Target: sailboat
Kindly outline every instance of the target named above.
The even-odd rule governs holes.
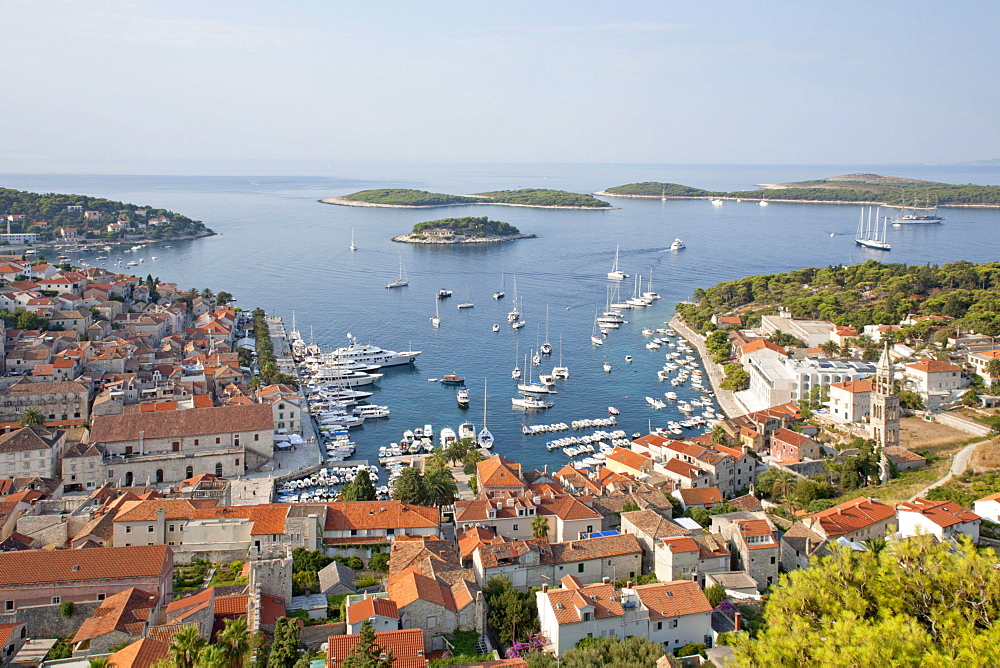
[[[386,286],[386,288],[400,288],[408,285],[408,280],[402,260],[401,253],[399,254],[399,277],[389,282]]]
[[[600,346],[604,342],[602,337],[598,335],[597,309],[595,312],[595,316],[593,328],[592,330],[591,341],[594,345]]]
[[[563,365],[562,344],[562,340],[560,335],[560,345],[559,366],[553,368],[551,374],[554,378],[566,380],[569,376],[569,368]]]
[[[351,241],[349,248],[352,252],[357,250],[357,246],[355,245],[354,236],[354,228],[352,228]]]
[[[541,354],[547,355],[551,354],[552,350],[551,342],[549,344],[549,308],[546,304],[546,331],[545,340],[542,344],[540,348]]]
[[[435,316],[431,317],[430,320],[433,327],[437,328],[440,326],[439,307],[438,309],[439,300],[435,298]]]
[[[937,209],[936,204],[933,208],[929,206],[929,196],[926,198],[924,210],[932,211],[932,213],[925,215],[917,215],[918,208],[916,198],[914,194],[914,203],[912,209],[912,213],[908,214],[903,213],[903,215],[892,219],[894,226],[898,226],[910,224],[940,224],[944,219],[937,215]],[[905,202],[901,209],[905,213]]]
[[[616,251],[614,263],[611,271],[607,273],[607,279],[619,281],[623,280],[629,277],[629,276],[619,269],[619,256],[620,246],[616,246]]]
[[[517,341],[516,343],[515,362],[515,366],[511,373],[512,379],[517,379],[521,378],[522,372],[520,366],[518,365],[519,361],[519,344]]]
[[[467,285],[467,300],[464,302],[457,305],[458,310],[473,308],[474,304],[471,298],[471,292]]]
[[[504,274],[502,271],[501,279],[501,283],[500,290],[493,294],[493,299],[498,300],[504,298],[505,294],[504,289]]]
[[[879,233],[879,222],[880,208],[876,210],[874,225],[872,219],[872,207],[868,206],[867,220],[866,221],[864,208],[862,206],[856,238],[857,245],[875,250],[882,250],[887,251],[891,250],[891,245],[887,243],[887,224],[888,218],[882,218],[881,235]]]
[[[650,300],[658,300],[662,297],[655,292],[654,293],[652,286],[652,276],[653,268],[651,267],[647,285],[647,291],[642,294],[643,297]]]
[[[665,185],[661,190],[661,201],[666,201],[667,199],[666,195],[665,194]]]
[[[478,445],[482,448],[487,450],[492,449],[494,442],[494,438],[490,431],[488,430],[486,425],[487,413],[487,382],[484,378],[484,411],[483,428],[479,433],[477,439]]]
[[[519,320],[520,316],[520,313],[517,308],[518,304],[517,295],[516,276],[515,274],[513,281],[514,286],[513,291],[513,304],[512,308],[507,317],[509,322],[513,323]]]
[[[518,319],[512,321],[511,323],[514,330],[520,329],[526,325],[525,321],[520,319],[520,312],[516,311],[517,307],[515,305],[515,310],[511,313],[517,312]],[[522,312],[523,310],[523,297],[520,301],[521,307]]]

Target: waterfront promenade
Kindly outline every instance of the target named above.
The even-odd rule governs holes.
[[[735,396],[735,393],[729,390],[722,389],[721,385],[725,376],[721,365],[715,363],[704,345],[704,338],[686,325],[676,313],[668,324],[686,340],[696,348],[722,411],[727,417],[732,418],[749,412]]]

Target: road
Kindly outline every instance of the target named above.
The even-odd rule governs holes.
[[[952,461],[950,468],[946,475],[921,490],[910,499],[911,501],[915,498],[925,496],[928,491],[936,487],[946,484],[954,475],[960,475],[968,469],[971,456],[975,449],[980,444],[988,441],[990,439],[985,439],[966,446],[954,455]]]

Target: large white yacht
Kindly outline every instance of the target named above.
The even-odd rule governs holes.
[[[358,344],[349,332],[347,336],[351,342],[350,346],[337,348],[329,354],[332,359],[347,360],[367,365],[383,367],[400,365],[413,363],[422,351],[404,351],[398,352],[384,349],[368,344]]]

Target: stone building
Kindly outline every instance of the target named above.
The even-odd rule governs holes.
[[[30,408],[38,409],[47,420],[62,420],[87,419],[89,415],[89,405],[90,389],[87,383],[76,381],[53,381],[33,382],[26,378],[22,378],[0,391],[0,412],[2,416],[12,418],[7,421],[16,421],[24,411]]]
[[[900,407],[899,398],[895,391],[893,384],[894,378],[894,369],[887,342],[878,364],[871,392],[870,421],[873,437],[880,448],[899,445],[899,429]]]
[[[59,478],[60,459],[65,449],[65,431],[51,430],[41,426],[33,425],[0,435],[0,477],[9,478],[35,476],[45,478]]]

